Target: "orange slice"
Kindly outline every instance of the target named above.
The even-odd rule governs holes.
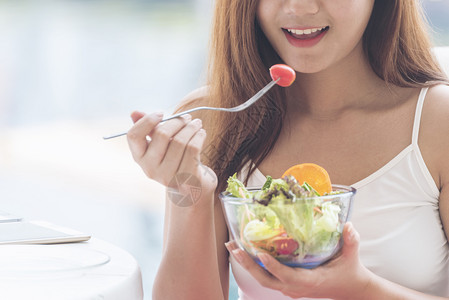
[[[332,189],[331,183],[329,175],[326,170],[322,167],[313,163],[304,163],[293,166],[286,170],[282,176],[282,178],[290,175],[295,177],[299,184],[306,182],[311,186],[321,195],[327,193],[331,193]]]

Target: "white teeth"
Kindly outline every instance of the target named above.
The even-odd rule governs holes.
[[[292,29],[287,29],[288,32],[298,35],[301,35],[314,33],[321,30],[325,29],[327,27],[324,27],[320,28],[315,28],[302,30]]]

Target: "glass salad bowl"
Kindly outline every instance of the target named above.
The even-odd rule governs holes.
[[[340,185],[332,185],[332,192],[323,196],[311,193],[306,193],[299,196],[288,196],[291,192],[272,195],[269,201],[265,199],[257,199],[257,194],[263,191],[253,189],[243,190],[239,188],[241,197],[237,197],[228,190],[220,194],[220,197],[231,239],[235,240],[240,248],[245,250],[257,263],[263,267],[262,262],[258,259],[257,254],[263,252],[270,254],[283,264],[291,267],[314,268],[330,260],[341,248],[343,242],[342,235],[344,224],[349,220],[353,201],[356,190],[352,187]]]

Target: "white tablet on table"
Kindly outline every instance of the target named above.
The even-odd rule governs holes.
[[[86,241],[90,239],[91,235],[68,228],[52,224],[48,222],[40,221],[19,221],[17,222],[6,222],[0,223],[0,244],[42,244],[65,243]]]

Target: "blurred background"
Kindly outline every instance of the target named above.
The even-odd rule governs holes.
[[[135,257],[141,268],[146,299],[151,299],[151,288],[161,255],[164,191],[160,185],[147,179],[130,157],[125,137],[104,141],[101,136],[126,130],[132,125],[129,115],[132,110],[171,112],[182,97],[190,91],[204,84],[208,39],[213,1],[206,0],[0,0],[0,211],[7,211],[31,220],[44,220],[90,233],[95,237],[106,240],[126,250]],[[423,4],[432,26],[436,54],[449,72],[449,0],[424,0]],[[232,280],[230,299],[237,299],[235,284]]]

